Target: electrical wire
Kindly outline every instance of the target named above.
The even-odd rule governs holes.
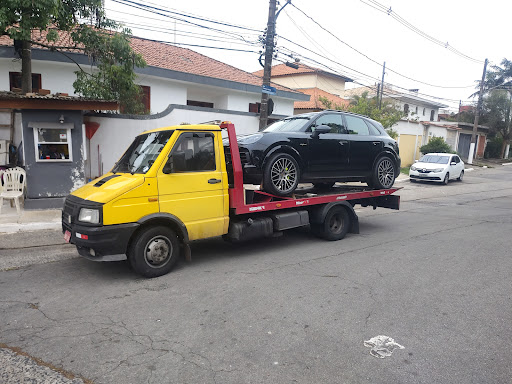
[[[365,0],[371,3],[370,4],[362,0],[360,0],[362,3],[390,16],[398,22],[415,33],[428,40],[451,51],[459,56],[477,63],[484,63],[483,60],[476,59],[461,52],[456,49],[447,42],[444,42],[429,35],[418,28],[400,16],[394,11],[389,6],[389,8],[381,4],[375,0]]]
[[[291,3],[292,6],[313,22],[323,30],[329,34],[341,43],[348,47],[365,58],[381,67],[382,64],[357,49],[349,44],[342,40],[324,27],[314,19],[296,6],[295,4]],[[437,88],[450,89],[469,88],[474,87],[474,85],[462,86],[447,86],[437,85],[429,83],[416,79],[412,78],[392,69],[388,67],[387,70],[407,79],[415,82]]]
[[[177,12],[171,8],[163,8],[159,6],[157,7],[149,5],[155,3],[146,2],[146,4],[130,0],[111,0],[117,3],[136,6],[144,8],[148,10],[154,10],[168,13],[197,20],[209,22],[215,24],[226,26],[239,29],[260,32],[262,31],[247,27],[223,22],[192,15],[181,12]]]

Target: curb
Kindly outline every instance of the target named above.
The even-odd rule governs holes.
[[[0,234],[10,233],[25,232],[30,232],[44,230],[57,230],[62,228],[61,221],[57,222],[42,222],[22,223],[18,223],[0,224]]]

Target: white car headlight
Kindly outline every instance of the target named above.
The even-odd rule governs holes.
[[[100,223],[99,222],[100,215],[98,209],[82,208],[81,207],[79,214],[78,221],[96,224]]]
[[[435,169],[431,172],[437,173],[441,172],[445,169],[441,168],[437,168],[439,169]]]
[[[412,166],[411,165],[410,170],[415,171],[418,169],[414,166]]]

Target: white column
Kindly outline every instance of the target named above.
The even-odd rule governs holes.
[[[505,153],[504,158],[507,159],[508,159],[509,156],[510,144],[507,144],[505,151]]]
[[[475,143],[471,143],[470,146],[468,158],[468,164],[472,164],[473,162],[474,153],[475,149]]]

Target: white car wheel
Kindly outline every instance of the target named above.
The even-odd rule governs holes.
[[[463,181],[464,173],[464,171],[462,170],[457,180],[459,181]]]
[[[449,181],[449,173],[448,171],[445,175],[443,182],[444,185],[447,185]]]

